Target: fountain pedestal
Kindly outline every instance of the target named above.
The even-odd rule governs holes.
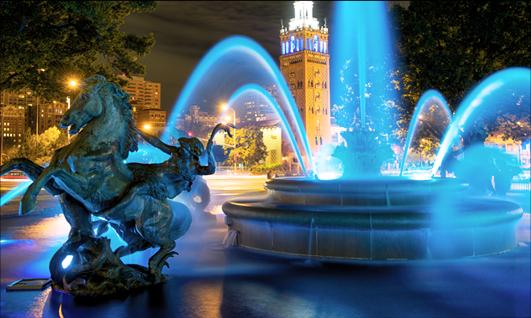
[[[242,198],[226,202],[223,207],[233,245],[259,252],[269,253],[281,256],[311,258],[329,261],[384,261],[455,258],[494,254],[509,250],[516,245],[515,231],[516,225],[522,214],[521,208],[513,202],[491,198],[476,198],[463,195],[467,187],[453,180],[438,179],[422,180],[383,177],[369,180],[313,180],[305,178],[282,178],[272,180],[266,183],[267,194],[259,196]]]

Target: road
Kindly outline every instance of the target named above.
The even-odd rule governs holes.
[[[280,259],[225,248],[222,243],[226,231],[220,204],[232,197],[263,190],[264,177],[231,176],[214,176],[207,179],[213,199],[204,211],[192,211],[193,221],[190,231],[178,241],[176,250],[181,254],[170,260],[170,268],[165,271],[170,278],[166,283],[123,299],[88,304],[76,302],[68,296],[54,292],[50,289],[40,292],[5,292],[5,285],[21,277],[49,277],[48,262],[53,253],[66,239],[69,227],[60,213],[55,199],[43,193],[39,196],[38,211],[32,216],[16,217],[17,200],[3,207],[0,218],[1,240],[1,298],[0,303],[1,317],[202,317],[419,317],[438,316],[442,317],[469,316],[493,317],[530,315],[530,283],[529,214],[527,213],[519,226],[519,247],[509,253],[485,258],[439,262],[425,262],[388,266],[322,264]],[[145,264],[154,251],[150,250],[127,257],[124,261]],[[14,183],[2,182],[2,193],[13,187]],[[115,247],[121,243],[112,233],[108,233]]]

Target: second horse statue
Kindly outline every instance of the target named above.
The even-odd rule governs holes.
[[[163,281],[162,269],[168,258],[174,255],[175,240],[187,231],[191,223],[191,214],[185,206],[169,200],[185,190],[189,191],[196,175],[212,175],[215,171],[215,163],[212,150],[214,136],[220,131],[230,132],[230,126],[218,124],[212,132],[206,147],[196,138],[180,138],[178,146],[167,145],[155,137],[142,133],[135,128],[129,97],[118,85],[108,81],[102,76],[96,75],[85,80],[79,94],[61,120],[60,127],[69,129],[69,134],[76,134],[69,145],[56,150],[48,166],[42,167],[25,158],[11,160],[0,167],[0,176],[16,168],[22,171],[34,181],[24,194],[20,204],[20,214],[27,214],[35,208],[37,195],[43,187],[52,195],[59,196],[63,213],[71,228],[67,242],[55,253],[50,262],[50,270],[54,288],[66,291],[77,296],[104,296],[126,292]],[[137,141],[140,137],[171,156],[167,161],[158,164],[124,163],[129,153],[137,150]],[[158,250],[149,260],[148,267],[132,264],[126,266],[119,257],[157,246]],[[109,224],[127,244],[111,251],[110,240],[101,236]],[[208,160],[207,166],[201,165],[199,158],[206,153]]]

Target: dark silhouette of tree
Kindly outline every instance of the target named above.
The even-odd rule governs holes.
[[[142,74],[144,69],[138,58],[148,53],[154,42],[154,35],[140,36],[124,33],[119,29],[129,14],[151,11],[155,6],[154,1],[1,1],[0,6],[0,38],[0,89],[18,90],[23,88],[32,90],[44,98],[51,99],[62,97],[65,87],[65,82],[69,76],[83,77],[97,73],[113,79],[118,75]]]

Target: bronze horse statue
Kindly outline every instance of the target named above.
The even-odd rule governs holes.
[[[166,259],[174,254],[175,240],[187,231],[192,220],[189,211],[173,211],[167,198],[173,198],[184,190],[189,190],[195,176],[215,173],[215,163],[212,152],[213,136],[222,129],[230,134],[228,125],[217,125],[211,134],[206,150],[208,157],[208,166],[199,165],[199,156],[206,151],[196,138],[180,138],[180,147],[166,145],[156,138],[139,132],[135,127],[128,95],[115,84],[107,81],[104,77],[97,75],[85,80],[80,92],[60,122],[61,128],[69,128],[69,134],[76,134],[69,144],[55,151],[49,165],[43,167],[23,158],[10,160],[0,168],[0,176],[14,169],[20,169],[34,181],[21,199],[19,214],[26,214],[34,210],[38,193],[43,188],[53,195],[59,195],[64,215],[71,226],[69,239],[51,260],[50,267],[54,283],[67,290],[79,276],[86,275],[76,281],[77,286],[84,286],[80,294],[105,294],[101,286],[92,286],[93,290],[87,291],[87,275],[104,268],[106,272],[99,277],[112,277],[119,280],[121,275],[134,280],[130,285],[146,285],[137,281],[147,280],[157,282],[162,280],[162,267],[166,264]],[[137,139],[139,135],[155,146],[171,155],[168,161],[158,164],[125,163],[129,153],[137,150]],[[109,250],[108,242],[100,241],[91,216],[96,216],[111,225],[127,244],[119,248],[111,255],[107,255]],[[150,247],[159,247],[158,251],[150,258],[147,272],[123,265],[118,258]],[[73,250],[83,264],[73,268],[67,273],[59,265],[65,256],[73,257]],[[112,270],[113,266],[121,267],[120,271]]]

